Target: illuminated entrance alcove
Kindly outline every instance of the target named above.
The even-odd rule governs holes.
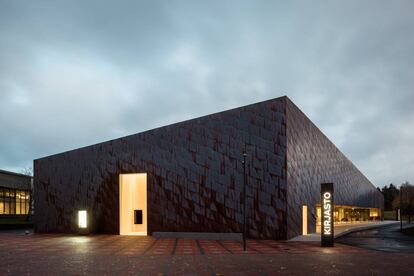
[[[334,226],[344,225],[349,224],[353,224],[374,222],[375,221],[380,220],[380,208],[373,208],[352,206],[336,205],[334,207]],[[316,209],[316,233],[321,233],[321,206],[317,204]]]
[[[119,185],[119,208],[120,212],[119,216],[120,220],[120,235],[147,235],[147,173],[138,173],[136,174],[120,174]]]
[[[303,205],[302,208],[302,235],[307,235],[308,233],[308,207],[307,205]]]

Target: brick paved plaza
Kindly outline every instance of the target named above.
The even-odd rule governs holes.
[[[414,275],[414,254],[391,253],[370,250],[338,244],[333,248],[320,248],[319,243],[307,242],[293,242],[266,240],[248,240],[248,251],[242,252],[242,245],[236,241],[222,241],[179,239],[159,239],[148,237],[106,235],[80,236],[56,234],[34,234],[26,235],[11,233],[1,233],[0,238],[0,275],[28,274],[37,275],[78,275],[82,274],[115,275],[266,275],[284,274],[305,275],[315,274],[380,275]]]

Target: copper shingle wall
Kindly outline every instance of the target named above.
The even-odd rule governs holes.
[[[119,234],[119,173],[148,173],[148,229],[150,233],[154,231],[242,232],[242,186],[243,180],[242,151],[246,142],[248,151],[247,166],[248,183],[247,192],[247,212],[249,236],[253,238],[286,239],[301,234],[301,205],[308,204],[310,212],[308,219],[311,232],[315,227],[315,221],[311,214],[315,212],[314,206],[319,200],[320,182],[335,182],[335,200],[337,204],[382,207],[384,198],[358,170],[318,129],[288,98],[282,97],[156,129],[41,159],[35,160],[35,230],[39,232],[76,232],[76,210],[85,208],[89,210],[91,232]]]
[[[39,232],[76,232],[76,210],[86,208],[89,212],[91,232],[119,234],[119,173],[148,173],[148,232],[160,231],[241,232],[242,214],[241,200],[243,179],[242,150],[247,142],[247,169],[248,179],[247,196],[247,209],[249,236],[255,238],[284,239],[287,233],[286,224],[286,150],[285,97],[276,99],[160,128],[41,159],[35,160],[35,230]]]
[[[300,235],[302,230],[302,205],[308,205],[309,210],[308,223],[310,232],[315,232],[315,219],[312,214],[316,216],[315,205],[320,202],[320,183],[327,182],[334,182],[334,196],[335,204],[341,205],[345,205],[383,208],[383,196],[373,185],[335,146],[306,116],[297,106],[287,99],[286,109],[287,127],[287,157],[288,211],[287,216],[288,238]]]

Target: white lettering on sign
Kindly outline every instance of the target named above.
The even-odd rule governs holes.
[[[332,219],[331,214],[332,203],[331,198],[332,197],[330,192],[325,192],[323,195],[323,234],[326,235],[331,235],[332,231],[331,227],[331,223]]]

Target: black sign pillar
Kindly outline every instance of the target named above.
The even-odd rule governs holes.
[[[333,183],[322,183],[321,186],[321,247],[332,247],[334,244],[334,216],[333,212],[334,210]]]

